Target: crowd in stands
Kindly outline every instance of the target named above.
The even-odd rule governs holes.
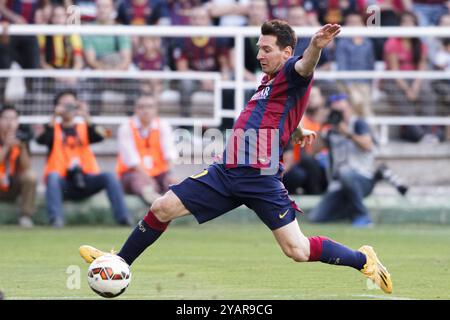
[[[30,140],[35,139],[37,143],[47,147],[47,157],[43,177],[46,188],[45,197],[49,224],[58,229],[65,225],[63,209],[63,200],[83,200],[105,189],[115,221],[120,225],[130,225],[134,223],[125,203],[124,194],[137,195],[147,206],[168,190],[168,185],[177,182],[172,173],[172,163],[176,156],[172,129],[164,120],[159,118],[157,104],[154,96],[142,94],[136,101],[133,114],[128,121],[120,126],[118,137],[118,151],[115,174],[102,171],[90,146],[111,137],[111,132],[103,127],[92,123],[88,105],[78,98],[76,92],[67,90],[57,93],[54,99],[54,112],[49,122],[42,126],[36,126],[33,131],[29,126],[19,126],[18,113],[12,106],[3,106],[0,111],[0,200],[13,202],[19,199],[20,203],[19,223],[24,227],[32,227],[33,223],[31,218],[36,208],[36,197],[37,175],[31,170]]]
[[[268,19],[278,18],[287,20],[291,25],[316,27],[328,23],[339,23],[345,26],[365,26],[372,17],[366,11],[369,6],[377,5],[380,10],[380,25],[385,26],[450,26],[450,1],[442,0],[277,0],[180,0],[34,0],[20,1],[0,0],[0,22],[18,24],[50,24],[61,25],[74,22],[73,13],[80,14],[80,23],[98,25],[191,25],[200,27],[212,25],[225,26],[258,26]],[[233,39],[200,37],[176,39],[172,38],[163,39],[151,37],[52,35],[8,37],[6,32],[0,42],[0,69],[9,68],[13,60],[26,69],[43,68],[47,69],[142,70],[216,71],[221,73],[223,79],[232,79],[234,75]],[[448,39],[444,38],[366,38],[361,36],[352,38],[340,38],[323,52],[319,65],[319,70],[374,70],[379,61],[385,70],[449,70]],[[335,82],[325,81],[319,83],[326,94],[332,94],[337,90],[347,92],[357,91],[367,97],[372,97],[373,91],[384,92],[391,113],[399,115],[437,115],[448,114],[449,96],[449,81],[396,80],[373,82],[366,80],[356,80]],[[190,105],[194,91],[212,91],[212,81],[183,81],[173,86],[180,96],[180,106]],[[247,38],[245,44],[245,80],[256,81],[260,72],[260,67],[255,59],[257,39]],[[444,135],[440,130],[410,126],[402,129],[401,137],[410,141],[419,141],[427,135],[442,140]],[[162,81],[143,81],[138,85],[128,83],[115,86],[115,91],[143,91],[161,94],[164,89]],[[76,79],[55,79],[50,91],[67,88],[77,88]],[[310,38],[299,36],[295,54],[301,55]],[[364,114],[371,115],[377,112],[371,104],[371,99],[365,99]],[[102,87],[93,82],[90,91],[103,92]],[[181,116],[191,116],[190,110],[182,107]],[[124,105],[131,105],[133,97],[125,96]],[[87,98],[92,105],[102,104]],[[33,89],[31,83],[27,82],[28,90]],[[101,108],[97,112],[104,113],[109,111]]]
[[[5,28],[0,38],[0,69],[9,69],[13,61],[25,69],[46,69],[139,70],[218,71],[224,80],[234,79],[233,39],[204,37],[169,39],[150,37],[56,35],[22,36],[8,36],[8,24],[44,24],[65,25],[71,20],[75,4],[83,24],[104,25],[126,25],[259,26],[268,19],[285,19],[293,26],[317,27],[327,23],[339,23],[345,26],[358,27],[366,25],[368,6],[375,4],[381,8],[381,26],[450,26],[450,1],[378,0],[213,0],[209,1],[195,0],[26,0],[0,0],[0,21]],[[89,145],[108,137],[108,132],[90,122],[90,108],[77,95],[77,79],[55,78],[48,89],[51,94],[59,93],[51,107],[53,119],[38,131],[36,141],[49,149],[45,173],[47,213],[50,223],[57,228],[64,225],[62,202],[66,199],[82,199],[106,189],[115,219],[121,226],[133,223],[124,202],[124,194],[134,194],[149,204],[176,181],[171,172],[171,163],[175,156],[171,147],[171,129],[158,115],[158,99],[166,88],[160,80],[120,83],[117,87],[117,93],[124,89],[125,105],[132,106],[130,121],[119,128],[116,175],[102,172]],[[374,87],[385,93],[386,101],[397,115],[434,115],[450,113],[450,80],[391,79],[372,82],[368,80],[318,81],[312,90],[309,106],[303,120],[305,127],[321,133],[321,143],[301,149],[296,145],[285,154],[287,172],[283,180],[290,193],[325,194],[321,203],[310,216],[313,221],[327,221],[337,217],[349,207],[354,208],[351,218],[354,224],[364,226],[372,223],[361,199],[370,194],[383,173],[373,167],[373,153],[376,143],[364,118],[378,113],[371,103]],[[385,39],[357,37],[341,38],[324,50],[318,65],[318,70],[375,70],[378,62],[382,62],[384,70],[450,70],[450,38],[430,39],[393,37]],[[31,216],[35,210],[36,176],[31,172],[28,142],[34,135],[18,125],[18,111],[12,107],[4,107],[0,114],[0,199],[13,201],[21,196],[20,225],[32,226]],[[195,98],[193,92],[214,90],[212,81],[183,80],[173,86],[180,95],[181,114],[186,117],[193,116],[187,107]],[[444,141],[444,128],[435,126],[404,126],[399,136],[406,141]],[[245,38],[245,81],[258,81],[261,71],[257,58],[257,38]],[[311,39],[299,34],[295,55],[301,55]],[[4,93],[6,79],[0,77],[1,103],[5,106],[15,101],[8,101]],[[103,90],[99,82],[90,78],[92,91],[97,93]],[[346,208],[336,208],[336,198],[348,198],[348,203],[338,202]],[[35,82],[27,81],[27,91],[38,90]],[[137,96],[127,96],[130,91],[135,91]],[[335,217],[325,216],[330,212],[336,213]],[[94,112],[108,113],[104,108]],[[85,119],[77,123],[75,117]]]

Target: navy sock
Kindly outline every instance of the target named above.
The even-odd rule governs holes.
[[[152,244],[158,239],[168,226],[169,222],[165,223],[160,222],[154,215],[150,210],[141,222],[140,221],[127,240],[118,254],[121,257],[130,265],[134,262],[137,257],[148,247]]]
[[[310,242],[310,256],[309,261],[320,261],[328,264],[348,266],[352,267],[358,270],[362,270],[366,262],[366,256],[362,252],[351,249],[326,237],[317,236],[315,237],[308,238]]]

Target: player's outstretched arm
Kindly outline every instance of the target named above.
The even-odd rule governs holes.
[[[301,76],[306,77],[310,76],[313,72],[320,58],[321,50],[327,46],[341,31],[341,26],[337,24],[328,24],[324,26],[313,36],[309,45],[303,54],[303,58],[296,62],[295,69]]]

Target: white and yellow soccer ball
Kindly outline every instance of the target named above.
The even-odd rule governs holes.
[[[113,298],[122,294],[130,284],[131,278],[131,273],[129,265],[119,256],[111,254],[106,254],[94,260],[89,267],[88,272],[88,283],[91,289],[102,297],[109,298]]]

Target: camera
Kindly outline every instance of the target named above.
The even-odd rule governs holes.
[[[389,169],[386,164],[381,164],[377,169],[375,173],[374,178],[375,182],[380,182],[378,181],[384,180],[396,188],[399,193],[403,196],[407,193],[408,189],[408,185],[407,187],[401,180],[401,178]]]
[[[16,137],[19,141],[23,142],[27,142],[31,140],[32,138],[32,134],[30,137],[30,134],[26,132],[19,130],[16,133]]]
[[[80,166],[75,166],[67,170],[67,177],[69,181],[73,182],[74,186],[79,189],[85,189],[86,185],[85,176]]]
[[[343,114],[341,111],[332,109],[330,112],[326,121],[326,124],[330,124],[335,126],[339,124],[339,123],[343,121]]]
[[[69,112],[73,112],[77,110],[78,110],[79,106],[77,104],[67,103],[68,104],[64,104],[64,107],[65,111]]]

